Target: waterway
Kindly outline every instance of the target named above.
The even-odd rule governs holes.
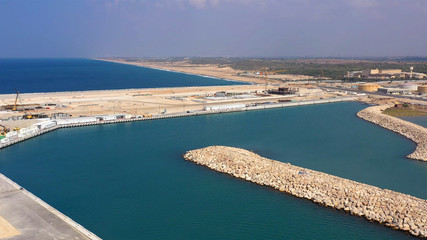
[[[400,117],[401,119],[417,124],[426,128],[427,128],[427,116],[412,116],[410,117]]]
[[[317,205],[309,201],[293,197],[271,189],[221,174],[182,159],[182,154],[188,150],[214,145],[223,145],[249,149],[265,157],[324,172],[427,199],[427,163],[404,158],[416,148],[414,143],[401,136],[358,118],[354,115],[366,106],[355,102],[329,104],[213,115],[65,129],[58,130],[4,149],[0,151],[0,171],[88,229],[104,239],[414,239],[409,235],[343,212]]]
[[[87,59],[0,59],[0,84],[1,82],[0,94],[15,93],[15,88],[22,93],[45,92],[71,91],[100,90],[138,88],[178,87],[227,85],[246,84],[243,83],[174,72],[164,71],[136,66],[95,60]]]

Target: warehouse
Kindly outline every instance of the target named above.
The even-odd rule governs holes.
[[[56,126],[56,122],[54,121],[50,121],[51,120],[47,121],[44,121],[39,123],[33,124],[38,127],[39,130],[41,130],[49,128]]]
[[[86,123],[97,122],[97,119],[94,117],[78,117],[76,118],[58,119],[56,121],[57,125],[77,124],[82,123]]]
[[[403,95],[410,94],[411,91],[408,89],[392,88],[378,88],[378,92],[384,93],[386,94],[399,95]]]
[[[227,110],[234,109],[241,109],[246,107],[246,105],[244,104],[229,104],[225,105],[221,105],[209,106],[204,107],[204,110],[207,111]]]

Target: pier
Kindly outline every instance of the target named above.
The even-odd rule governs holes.
[[[319,204],[344,211],[365,218],[370,221],[375,221],[394,229],[405,231],[415,236],[427,238],[427,200],[421,199],[405,194],[357,182],[320,172],[265,158],[246,150],[237,148],[221,146],[213,146],[190,151],[184,154],[184,159],[202,165],[219,172],[228,174],[234,177],[270,187],[297,197],[307,199]]]

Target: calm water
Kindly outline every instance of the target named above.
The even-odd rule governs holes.
[[[5,149],[0,151],[0,171],[104,239],[413,239],[408,235],[336,210],[323,207],[306,200],[296,198],[271,189],[233,178],[183,160],[180,156],[187,150],[213,145],[225,145],[250,149],[266,157],[313,169],[427,199],[427,164],[404,158],[416,147],[412,142],[392,132],[357,118],[354,114],[366,106],[358,103],[336,103],[332,104],[193,117],[59,130]]]
[[[11,93],[15,93],[15,88],[23,93],[40,92],[71,91],[116,89],[139,88],[172,87],[200,86],[229,85],[244,84],[236,82],[185,74],[158,70],[122,64],[86,59],[0,59],[0,94]]]
[[[417,124],[426,128],[427,128],[427,116],[414,116],[412,117],[401,117],[401,119]]]

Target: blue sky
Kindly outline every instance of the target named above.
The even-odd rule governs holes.
[[[427,56],[427,0],[36,0],[0,0],[0,57],[96,57],[119,56],[153,57],[172,56],[218,56],[237,57],[258,56],[262,57],[311,56],[321,57],[396,56]]]

